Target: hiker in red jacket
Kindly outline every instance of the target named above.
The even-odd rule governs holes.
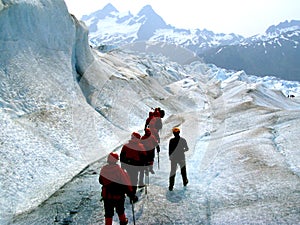
[[[159,142],[159,131],[161,130],[162,126],[162,120],[160,116],[160,112],[159,112],[158,108],[156,108],[153,114],[153,118],[152,116],[151,119],[149,123],[149,127],[152,133],[157,139]]]
[[[146,157],[144,161],[144,166],[140,168],[139,175],[139,181],[138,185],[139,187],[143,187],[145,186],[144,182],[144,178],[145,172],[148,177],[150,171],[152,174],[156,174],[155,173],[153,169],[153,165],[155,156],[155,149],[157,145],[158,147],[158,142],[155,136],[151,134],[151,132],[149,128],[145,128],[145,132],[143,136],[141,138],[141,142],[143,145],[146,151]]]
[[[153,117],[154,119],[154,112],[150,111],[149,114],[148,118],[146,120],[144,129],[149,128],[149,124],[152,119]]]
[[[108,155],[107,162],[108,164],[102,167],[99,178],[99,183],[102,184],[102,189],[101,196],[104,201],[105,217],[105,225],[111,225],[113,220],[114,210],[115,208],[118,215],[121,225],[124,225],[128,223],[128,219],[126,218],[124,206],[125,198],[125,193],[129,197],[132,204],[138,200],[134,193],[132,189],[131,183],[128,175],[117,163],[119,159],[119,154],[112,152]]]
[[[156,138],[158,142],[158,145],[156,146],[157,152],[158,154],[160,151],[160,145],[159,147],[160,139],[159,132],[162,128],[162,118],[163,118],[165,114],[164,110],[161,110],[160,108],[156,108],[155,107],[154,112],[151,113],[150,111],[149,116],[146,121],[145,128],[150,128],[151,132]]]
[[[141,137],[139,133],[135,132],[133,132],[131,136],[131,140],[130,140],[124,145],[123,145],[120,156],[121,166],[121,167],[125,169],[129,175],[133,188],[134,193],[136,193],[136,191],[138,183],[138,174],[141,168],[143,168],[145,164],[146,160],[146,151],[140,140]]]
[[[150,129],[148,128],[145,129],[145,133],[141,138],[141,142],[144,146],[146,150],[147,155],[146,160],[146,166],[149,166],[149,171],[153,174],[154,174],[153,167],[154,160],[155,156],[155,148],[157,147],[158,143],[158,141],[156,137],[152,134]]]

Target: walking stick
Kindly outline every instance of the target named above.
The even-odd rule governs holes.
[[[149,169],[148,167],[145,171],[145,176],[146,174],[145,181],[145,193],[147,196],[147,187],[149,184],[150,183],[149,178]]]
[[[160,169],[159,161],[159,157],[160,147],[158,144],[156,148],[157,148],[158,164],[158,169]]]
[[[134,225],[136,224],[135,221],[135,217],[134,208],[134,204],[133,200],[130,200],[132,206],[132,210],[133,220]]]

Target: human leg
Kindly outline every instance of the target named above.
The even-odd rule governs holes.
[[[144,177],[145,169],[143,168],[142,167],[139,171],[139,178],[138,185],[139,187],[143,187],[145,185],[144,182]]]
[[[120,199],[122,200],[118,200],[116,204],[116,211],[118,215],[119,219],[121,225],[126,225],[128,222],[128,220],[125,214],[125,212],[124,203],[125,199]]]
[[[148,164],[148,169],[151,174],[155,174],[155,173],[153,169],[154,160],[155,156],[155,149],[151,149],[149,153]]]
[[[186,168],[186,164],[185,160],[182,160],[178,163],[180,164],[181,172],[181,174],[184,187],[185,186],[188,184],[187,173]]]
[[[132,186],[132,188],[135,195],[138,183],[138,176],[139,166],[130,165],[129,167],[128,165],[127,171],[130,178],[130,179]]]
[[[171,167],[169,179],[169,190],[172,191],[173,189],[173,188],[175,181],[176,172],[177,166],[177,162],[175,160],[171,160]]]
[[[114,218],[105,218],[105,225],[112,225],[113,219]]]
[[[112,222],[113,218],[112,220],[114,213],[114,202],[115,201],[111,200],[104,199],[104,203],[105,215],[104,214],[105,218],[105,225],[112,225]]]

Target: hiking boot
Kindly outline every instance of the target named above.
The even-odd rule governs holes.
[[[155,174],[154,170],[152,169],[154,168],[150,168],[149,171],[151,174]]]
[[[126,218],[125,221],[120,221],[120,225],[127,225],[128,223],[128,218]]]
[[[186,179],[183,183],[183,184],[185,187],[188,183],[188,179]]]
[[[113,218],[105,218],[105,225],[112,225],[113,221]]]
[[[141,188],[145,187],[145,184],[139,184],[138,187]]]
[[[122,214],[117,216],[119,216],[120,225],[124,225],[128,224],[128,220],[125,214],[125,213]]]
[[[173,191],[173,186],[169,186],[169,191]]]

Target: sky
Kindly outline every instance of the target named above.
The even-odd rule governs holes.
[[[165,22],[178,28],[195,29],[193,28],[207,29],[217,33],[233,33],[242,35],[246,37],[252,36],[258,34],[263,34],[270,25],[277,25],[281,22],[293,20],[300,20],[300,0],[204,0],[148,0],[65,0],[68,8],[69,12],[73,14],[79,19],[84,15],[87,15],[103,8],[106,4],[111,3],[119,12],[126,12],[130,11],[133,14],[137,14],[142,7],[146,5],[151,5],[155,12],[163,18]]]

